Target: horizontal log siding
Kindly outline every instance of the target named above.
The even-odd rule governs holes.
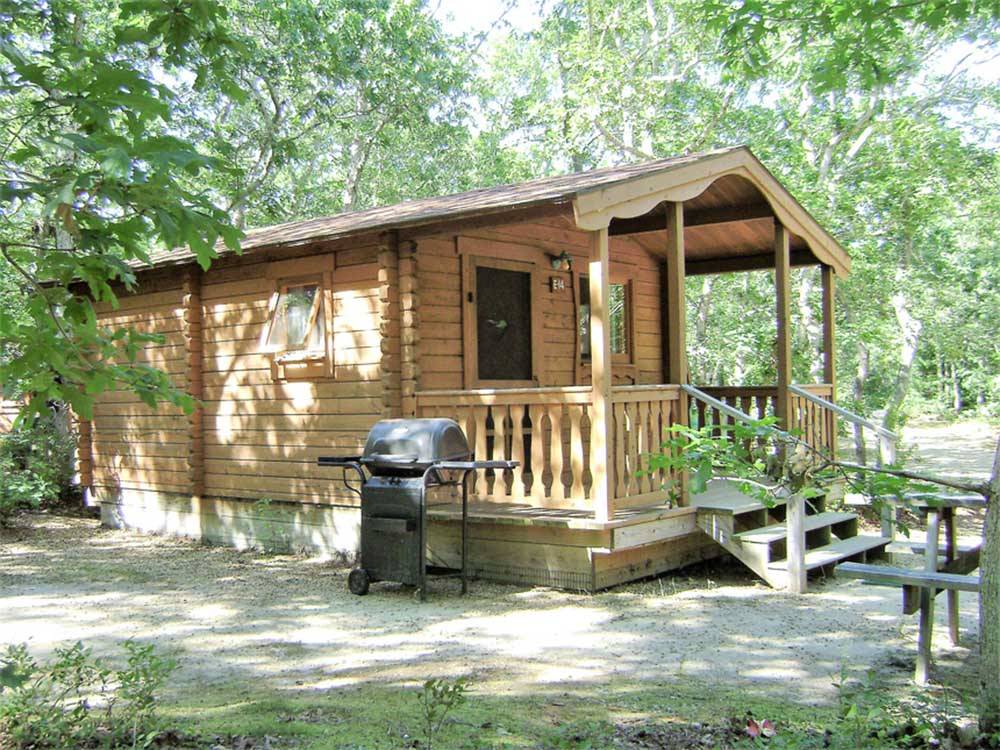
[[[418,240],[418,282],[421,293],[419,353],[420,371],[419,390],[462,389],[463,383],[461,264],[459,249],[477,255],[533,261],[541,266],[540,287],[534,290],[533,300],[542,307],[544,325],[543,336],[544,363],[536,369],[544,386],[567,386],[577,384],[576,349],[576,314],[572,275],[551,270],[548,256],[569,252],[575,270],[585,271],[589,257],[589,233],[571,228],[562,218],[543,221],[469,230],[460,234],[425,237]],[[629,238],[611,238],[611,259],[613,268],[631,273],[633,277],[635,365],[638,384],[662,383],[662,367],[659,298],[659,260]],[[550,285],[551,276],[562,276],[566,282],[566,289],[552,292]]]
[[[380,367],[383,361],[380,332],[380,293],[375,245],[316,255],[306,261],[295,261],[293,277],[309,272],[310,267],[333,269],[333,307],[334,376],[307,380],[274,380],[270,356],[260,352],[260,343],[269,319],[268,305],[276,283],[274,267],[267,263],[250,263],[204,273],[202,285],[204,437],[205,495],[354,505],[354,496],[345,492],[331,471],[314,465],[319,454],[359,452],[368,431],[383,409]],[[190,445],[188,418],[178,409],[163,405],[152,411],[133,393],[117,389],[101,395],[96,406],[93,433],[94,482],[100,487],[190,493],[188,457]],[[161,280],[157,288],[122,299],[118,310],[97,306],[102,325],[131,326],[138,330],[163,335],[164,342],[145,346],[137,359],[165,370],[179,387],[186,387],[187,354],[184,335],[182,275],[178,270],[176,285],[167,289]]]
[[[96,399],[91,431],[91,450],[94,486],[113,494],[119,490],[157,490],[187,494],[190,490],[188,467],[189,438],[188,421],[181,409],[163,403],[155,410],[148,407],[131,391],[116,389],[101,394]],[[175,282],[160,281],[152,289],[121,298],[116,310],[105,303],[95,305],[100,324],[110,327],[131,327],[138,331],[163,335],[163,343],[145,345],[136,358],[138,362],[157,367],[168,373],[173,384],[182,389],[186,387],[187,356],[184,338],[183,292],[179,273]]]
[[[268,322],[268,305],[276,283],[266,264],[236,267],[217,274],[208,273],[203,283],[204,325],[205,473],[206,495],[355,505],[355,497],[343,489],[337,472],[315,466],[318,455],[359,452],[369,428],[382,414],[380,371],[380,294],[375,246],[313,256],[316,269],[333,269],[333,304],[334,377],[279,381],[273,378],[270,355],[260,353],[260,343]]]

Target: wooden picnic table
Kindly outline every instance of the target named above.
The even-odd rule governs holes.
[[[903,612],[909,614],[919,611],[918,646],[915,675],[915,682],[926,685],[929,675],[934,617],[935,596],[943,590],[948,591],[948,619],[950,640],[956,645],[959,641],[959,590],[979,591],[979,577],[968,575],[979,566],[980,543],[963,548],[958,546],[954,512],[959,508],[986,507],[986,499],[979,495],[948,495],[918,493],[906,496],[896,504],[924,513],[927,520],[926,540],[924,544],[915,543],[910,546],[914,552],[924,552],[924,571],[890,567],[845,563],[837,567],[837,572],[843,576],[859,578],[874,584],[901,586],[903,593]],[[940,559],[940,532],[943,521],[945,532],[944,561]]]

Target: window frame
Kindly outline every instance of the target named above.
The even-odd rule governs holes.
[[[625,319],[625,352],[611,354],[612,364],[635,364],[635,314],[634,276],[631,272],[612,271],[609,281],[609,287],[615,285],[624,287],[625,301],[624,309]],[[589,366],[590,360],[583,357],[582,339],[580,332],[583,321],[581,312],[582,304],[580,290],[585,279],[589,281],[589,276],[582,272],[574,272],[574,279],[576,304],[577,332],[577,359],[579,364]]]
[[[622,376],[637,383],[635,315],[635,280],[636,272],[635,268],[612,264],[609,276],[609,285],[619,285],[624,287],[625,301],[625,329],[624,336],[626,352],[610,354],[614,377]],[[573,274],[576,326],[575,336],[576,342],[576,358],[578,383],[582,383],[591,377],[591,359],[584,359],[581,331],[582,319],[581,286],[584,280],[590,280],[587,272],[574,270]]]
[[[332,273],[320,272],[273,278],[273,287],[268,306],[268,320],[262,331],[259,349],[271,359],[272,376],[276,380],[321,378],[334,375]],[[291,288],[315,286],[317,291],[311,313],[303,345],[273,344],[269,342],[276,320],[280,300]],[[315,326],[322,320],[323,327],[322,344],[316,348],[309,348],[308,340]]]

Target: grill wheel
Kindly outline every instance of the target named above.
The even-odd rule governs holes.
[[[367,572],[361,568],[355,568],[350,573],[348,579],[348,587],[350,592],[356,595],[361,596],[366,595],[369,591],[371,580]]]

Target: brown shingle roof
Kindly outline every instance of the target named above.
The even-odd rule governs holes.
[[[281,224],[248,231],[241,244],[245,252],[260,248],[295,244],[339,238],[379,230],[389,230],[475,216],[499,213],[514,209],[569,201],[578,193],[678,167],[743,148],[739,146],[683,156],[539,179],[520,183],[475,190],[457,194],[406,201],[398,204],[331,216]],[[153,267],[192,262],[196,257],[188,248],[150,253]],[[232,253],[220,244],[217,249],[221,256]]]

